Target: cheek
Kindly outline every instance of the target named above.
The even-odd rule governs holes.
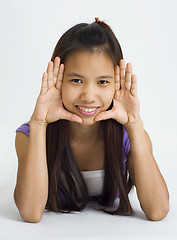
[[[65,105],[67,101],[67,100],[71,99],[69,97],[69,91],[67,90],[69,90],[66,84],[63,84],[62,87],[61,91],[62,95],[62,100],[64,104]]]
[[[106,103],[107,101],[107,105],[110,105],[111,101],[112,102],[114,95],[114,89],[112,88],[110,89],[109,90],[109,91],[104,92],[103,97],[104,95],[104,102]]]
[[[63,84],[62,87],[61,94],[62,92],[62,101],[63,103],[66,107],[71,105],[74,101],[76,96],[75,91],[73,91],[73,88],[70,88],[69,85],[65,84],[67,85]]]

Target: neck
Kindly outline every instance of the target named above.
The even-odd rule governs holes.
[[[95,123],[91,125],[85,125],[74,122],[70,122],[69,124],[70,134],[70,140],[76,142],[86,143],[87,142],[92,143],[96,142],[102,137],[102,133],[101,124],[98,122]]]

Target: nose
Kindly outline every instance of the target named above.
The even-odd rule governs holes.
[[[94,104],[92,103],[96,102],[96,91],[95,86],[94,86],[91,84],[85,84],[87,85],[83,86],[80,98],[83,103],[88,104]]]

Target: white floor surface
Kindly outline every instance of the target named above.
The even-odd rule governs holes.
[[[5,186],[0,189],[0,239],[3,240],[10,239],[14,240],[27,239],[33,240],[40,239],[72,239],[70,240],[79,239],[90,239],[94,240],[101,239],[149,239],[153,240],[162,239],[177,239],[177,222],[176,218],[177,214],[177,207],[175,203],[175,195],[170,204],[170,211],[167,217],[161,221],[155,222],[147,220],[140,207],[136,196],[135,189],[130,195],[130,200],[135,213],[133,216],[114,216],[95,210],[94,208],[97,204],[93,202],[90,203],[84,211],[67,214],[48,212],[44,212],[43,216],[40,222],[36,223],[30,223],[24,222],[20,216],[13,200],[13,192],[12,187]]]

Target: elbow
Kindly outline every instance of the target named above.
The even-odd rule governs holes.
[[[150,211],[150,213],[146,214],[147,219],[153,221],[159,221],[165,218],[167,215],[169,211],[169,204],[168,204],[162,208],[158,209],[153,209],[155,210]]]
[[[29,212],[24,211],[20,211],[20,215],[22,219],[26,222],[32,223],[36,223],[40,222],[40,221],[42,217],[42,215],[38,213],[34,212],[30,211],[32,212],[27,211]]]
[[[22,219],[26,222],[32,223],[36,223],[40,221],[42,217],[43,211],[42,212],[42,213],[33,209],[33,208],[29,206],[27,207],[22,206],[24,207],[22,207],[18,200],[17,200],[15,192],[14,193],[14,201],[18,209],[20,215]]]

